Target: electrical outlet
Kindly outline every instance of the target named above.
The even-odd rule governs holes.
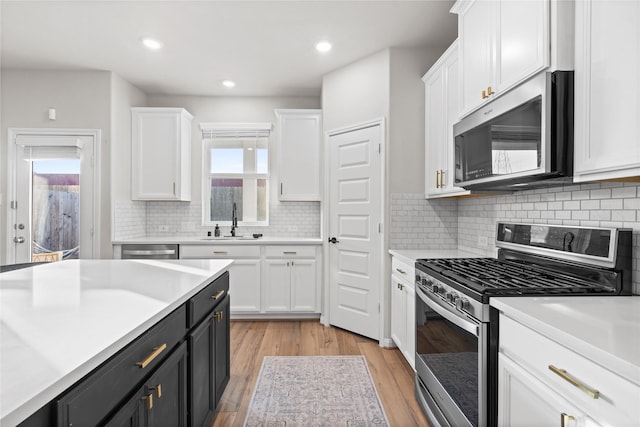
[[[488,244],[488,238],[485,236],[478,236],[478,244],[482,246],[487,246]]]
[[[195,230],[195,222],[182,222],[181,225],[181,231],[184,232],[194,232]]]
[[[169,226],[167,225],[159,225],[158,227],[158,231],[161,232],[168,232],[169,230]]]

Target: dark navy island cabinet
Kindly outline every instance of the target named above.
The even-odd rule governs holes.
[[[225,272],[198,293],[80,381],[22,423],[18,427],[51,426],[65,427],[88,426],[131,427],[161,426],[174,427],[198,427],[210,424],[230,377],[229,316],[229,273]]]

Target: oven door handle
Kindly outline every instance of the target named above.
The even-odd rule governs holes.
[[[421,300],[437,313],[452,323],[477,337],[479,336],[479,325],[473,322],[464,319],[458,315],[443,307],[433,300],[416,286],[416,292]]]

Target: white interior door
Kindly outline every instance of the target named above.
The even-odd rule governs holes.
[[[10,224],[13,249],[8,253],[14,257],[10,262],[19,263],[44,260],[48,261],[70,258],[94,258],[94,217],[95,191],[94,157],[95,141],[93,136],[47,135],[36,135],[18,134],[14,141],[14,168],[13,211],[12,220]]]
[[[329,290],[330,295],[329,322],[334,325],[374,339],[379,339],[380,335],[379,321],[382,255],[381,212],[381,191],[382,179],[380,146],[381,142],[381,125],[369,127],[335,135],[329,137],[330,150],[329,169],[330,204],[329,209],[329,236],[337,241],[330,245]]]

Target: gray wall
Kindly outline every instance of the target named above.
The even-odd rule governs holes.
[[[114,73],[111,80],[111,125],[112,133],[110,177],[111,183],[111,191],[115,198],[131,199],[131,106],[147,106],[147,95],[139,89]]]
[[[323,76],[322,92],[323,126],[326,133],[344,127],[375,119],[383,118],[387,119],[389,115],[389,89],[390,83],[389,48]]]
[[[8,70],[4,69],[2,73],[0,132],[1,144],[0,157],[2,174],[0,192],[3,196],[0,217],[1,242],[6,242],[7,202],[8,192],[6,170],[7,164],[8,128],[71,128],[100,129],[102,133],[101,150],[102,174],[101,185],[102,197],[100,203],[103,219],[100,229],[102,235],[101,256],[110,257],[110,223],[108,213],[110,209],[110,191],[109,168],[111,131],[110,120],[110,95],[111,73],[103,71],[90,71]],[[57,110],[57,120],[50,121],[47,115],[49,107]],[[6,261],[5,246],[1,244],[0,262]]]

